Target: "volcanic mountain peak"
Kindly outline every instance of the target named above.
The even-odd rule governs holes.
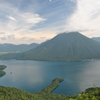
[[[77,60],[92,59],[96,59],[100,58],[100,44],[97,42],[83,35],[78,32],[73,32],[65,33],[67,32],[60,34],[59,34],[50,40],[40,45],[34,49],[28,51],[22,54],[22,56],[18,59],[24,59],[39,60],[56,61],[70,61]]]
[[[34,49],[32,49],[19,55],[19,57],[17,56],[18,59],[33,60],[37,60],[54,61],[74,61],[78,60],[95,59],[100,59],[100,43],[93,40],[83,35],[78,32],[72,32],[66,33],[67,32],[60,34],[59,34],[50,40],[47,41],[38,46]],[[2,58],[4,58],[3,55]]]

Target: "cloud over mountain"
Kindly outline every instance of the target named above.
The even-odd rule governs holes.
[[[5,37],[9,35],[14,34],[15,35],[15,39],[13,39],[13,42],[11,39],[7,40],[3,41],[0,39],[0,42],[3,43],[7,42],[22,43],[30,43],[27,38],[24,42],[20,40],[24,37],[31,38],[36,38],[31,41],[32,42],[36,42],[40,43],[55,36],[58,33],[66,31],[78,31],[87,36],[92,37],[97,36],[95,37],[100,36],[100,31],[99,27],[100,21],[100,9],[99,4],[100,6],[100,1],[98,0],[16,0],[18,1],[10,0],[1,0],[0,3],[0,32],[6,33],[0,35],[0,38]],[[39,37],[46,37],[45,40]]]
[[[75,0],[76,2],[76,8],[74,12],[70,17],[71,18],[67,19],[67,23],[66,27],[68,31],[79,31],[88,36],[96,36],[94,35],[99,36],[100,34],[100,27],[99,29],[100,21],[100,1],[98,0]]]

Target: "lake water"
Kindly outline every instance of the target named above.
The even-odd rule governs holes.
[[[32,93],[35,92],[37,92],[49,85],[54,78],[64,78],[64,80],[57,89],[56,89],[52,92],[56,94],[60,94],[71,95],[81,93],[81,91],[89,87],[90,87],[94,86],[91,84],[95,84],[96,86],[100,86],[100,61],[89,61],[71,62],[52,62],[38,61],[20,60],[0,60],[0,65],[2,65],[2,64],[7,66],[7,68],[3,70],[6,72],[6,75],[0,77],[0,85],[5,86],[14,87],[25,90]],[[12,71],[12,75],[11,73]]]

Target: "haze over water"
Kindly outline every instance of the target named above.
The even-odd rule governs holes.
[[[14,87],[25,90],[32,93],[34,92],[34,93],[39,91],[49,85],[54,78],[64,78],[64,80],[57,89],[56,89],[52,92],[56,94],[60,94],[71,95],[81,93],[81,91],[85,89],[94,86],[91,84],[94,84],[99,87],[100,85],[100,61],[89,61],[71,62],[52,62],[38,61],[20,60],[0,60],[0,64],[6,65],[8,67],[4,70],[6,73],[7,74],[1,77],[0,78],[0,85],[5,86]],[[11,73],[12,71],[12,75]]]

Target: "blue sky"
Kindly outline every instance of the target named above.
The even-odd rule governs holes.
[[[5,43],[22,44],[38,43],[40,43],[49,39],[50,39],[58,34],[63,32],[78,31],[85,35],[89,37],[95,37],[100,36],[100,31],[99,27],[100,23],[100,1],[98,0],[0,0],[0,43]]]

